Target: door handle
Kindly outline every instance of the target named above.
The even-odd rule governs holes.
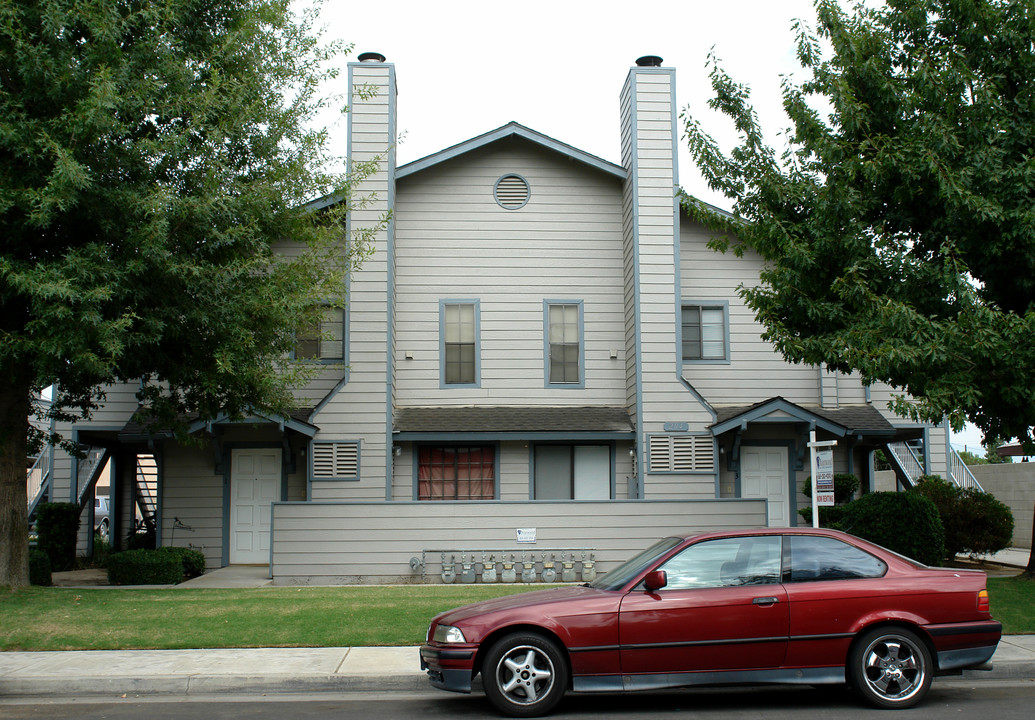
[[[770,606],[775,604],[779,601],[777,597],[758,597],[753,599],[753,604],[761,606]]]

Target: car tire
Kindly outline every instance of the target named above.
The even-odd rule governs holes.
[[[487,652],[482,666],[483,686],[487,698],[497,711],[513,717],[534,717],[547,714],[560,702],[567,688],[569,671],[565,654],[552,640],[534,633],[513,633],[502,638],[493,644]]]
[[[868,703],[879,708],[888,709],[910,708],[920,702],[930,689],[934,672],[934,667],[930,651],[924,641],[915,633],[904,628],[894,627],[882,627],[868,631],[859,636],[853,645],[850,653],[847,676],[854,690]]]
[[[104,542],[109,542],[110,535],[109,530],[109,521],[106,517],[100,523],[97,529],[97,533]]]

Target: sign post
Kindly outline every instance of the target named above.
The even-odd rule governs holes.
[[[831,448],[837,445],[837,440],[816,441],[816,432],[812,429],[810,436],[809,448],[811,457],[812,497],[812,515],[814,528],[819,528],[819,506],[834,506],[833,453]]]

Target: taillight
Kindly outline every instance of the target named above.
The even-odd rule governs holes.
[[[989,594],[985,588],[978,593],[977,600],[977,608],[978,612],[986,613],[990,613],[990,609]]]

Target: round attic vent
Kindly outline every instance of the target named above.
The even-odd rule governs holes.
[[[527,203],[530,197],[530,188],[528,182],[521,176],[514,174],[509,174],[498,178],[494,188],[494,197],[498,204],[505,209],[514,210],[521,208]]]

